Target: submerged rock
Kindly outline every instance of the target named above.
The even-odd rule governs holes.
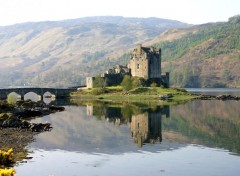
[[[44,124],[41,123],[37,124],[31,124],[31,129],[33,132],[37,132],[50,131],[52,128],[50,123],[46,123]]]
[[[240,97],[236,96],[228,95],[220,95],[216,97],[216,99],[221,100],[240,100]]]
[[[240,97],[236,96],[228,95],[221,95],[217,96],[209,95],[201,95],[196,98],[194,99],[207,100],[224,100],[222,101],[229,100],[240,100]]]

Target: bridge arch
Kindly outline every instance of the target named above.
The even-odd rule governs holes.
[[[23,99],[25,100],[29,99],[35,102],[42,100],[41,99],[41,95],[38,94],[34,92],[30,91],[24,94],[24,98]]]
[[[17,94],[19,93],[14,92],[10,92],[7,94],[7,98],[6,98],[9,104],[10,103],[11,104],[16,102],[17,100],[21,99],[21,95]]]
[[[56,97],[56,92],[47,90],[45,91],[43,91],[43,97],[46,98],[46,96],[51,96]]]
[[[24,97],[26,93],[32,92],[40,96],[41,96],[41,100],[43,100],[43,97],[46,92],[48,92],[55,96],[57,98],[69,97],[70,93],[76,91],[76,89],[74,88],[10,88],[8,89],[0,89],[0,99],[7,99],[7,95],[13,92],[14,92],[19,95],[20,95],[22,101],[23,99],[24,101]]]

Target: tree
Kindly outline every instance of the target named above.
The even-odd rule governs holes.
[[[125,75],[121,83],[121,85],[125,91],[127,91],[131,89],[132,88],[132,84],[131,77],[129,75]]]
[[[131,81],[132,87],[133,88],[140,87],[142,85],[142,81],[141,78],[136,77],[132,77]]]
[[[94,87],[101,87],[101,88],[105,87],[104,79],[105,78],[101,77],[97,76],[99,77],[95,77],[94,83]]]

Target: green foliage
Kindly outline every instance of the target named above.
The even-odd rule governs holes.
[[[217,55],[226,54],[230,53],[232,49],[240,49],[240,42],[239,38],[240,32],[240,24],[225,23],[212,26],[206,27],[202,29],[195,33],[191,33],[191,32],[180,38],[172,41],[167,41],[161,42],[155,45],[155,47],[161,47],[162,49],[162,60],[164,61],[169,60],[175,60],[182,57],[185,54],[190,51],[190,49],[205,41],[209,41],[213,39],[213,40],[205,50],[205,54],[207,58],[216,57]],[[234,17],[231,21],[235,21],[239,19],[239,17]]]
[[[94,84],[93,86],[96,87],[101,87],[101,88],[105,87],[104,78],[99,76],[97,77],[95,77]]]
[[[106,88],[93,88],[92,90],[92,94],[96,95],[105,94],[103,93],[107,93],[110,91]]]
[[[164,69],[171,72],[170,77],[170,84],[173,85],[183,87],[221,87],[232,86],[236,86],[238,78],[236,74],[237,66],[235,65],[233,70],[229,65],[224,66],[226,67],[220,67],[219,74],[217,78],[210,70],[206,70],[204,74],[202,74],[203,63],[207,63],[206,59],[221,59],[218,63],[224,64],[228,64],[230,62],[234,64],[239,60],[240,42],[240,29],[239,16],[234,16],[236,17],[231,17],[227,23],[207,24],[209,25],[200,26],[196,32],[191,32],[186,34],[180,38],[172,41],[167,41],[161,42],[155,45],[155,47],[162,47],[162,61],[172,62]],[[180,60],[187,61],[181,67],[177,66],[176,63]],[[211,60],[210,64],[215,64]],[[185,59],[187,58],[191,59],[188,61]]]
[[[129,75],[125,75],[122,82],[121,81],[121,85],[125,91],[127,91],[131,89],[132,89],[132,81],[130,76]]]
[[[4,121],[5,120],[13,117],[13,114],[11,113],[1,113],[0,116],[0,121]]]
[[[143,78],[133,77],[128,76],[130,75],[125,75],[123,81],[122,80],[121,85],[125,91],[128,91],[135,88],[140,87],[142,86],[144,81]]]
[[[132,83],[132,88],[134,88],[142,86],[143,82],[143,79],[141,78],[136,77],[132,77],[131,79]]]
[[[134,89],[130,92],[133,94],[139,94],[144,93],[148,93],[151,89],[147,87],[139,87]]]
[[[240,15],[235,15],[237,16],[230,17],[228,21],[229,23],[238,24],[236,23],[240,24]]]

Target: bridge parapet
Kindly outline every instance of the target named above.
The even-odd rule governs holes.
[[[0,89],[0,99],[7,99],[7,96],[11,93],[15,92],[17,94],[21,96],[21,99],[24,99],[24,95],[30,92],[36,93],[38,95],[43,99],[43,95],[47,92],[51,93],[51,94],[56,96],[56,98],[60,98],[69,97],[71,92],[73,92],[77,90],[78,89],[70,88],[65,88],[67,89],[59,88],[11,88],[7,89]]]

